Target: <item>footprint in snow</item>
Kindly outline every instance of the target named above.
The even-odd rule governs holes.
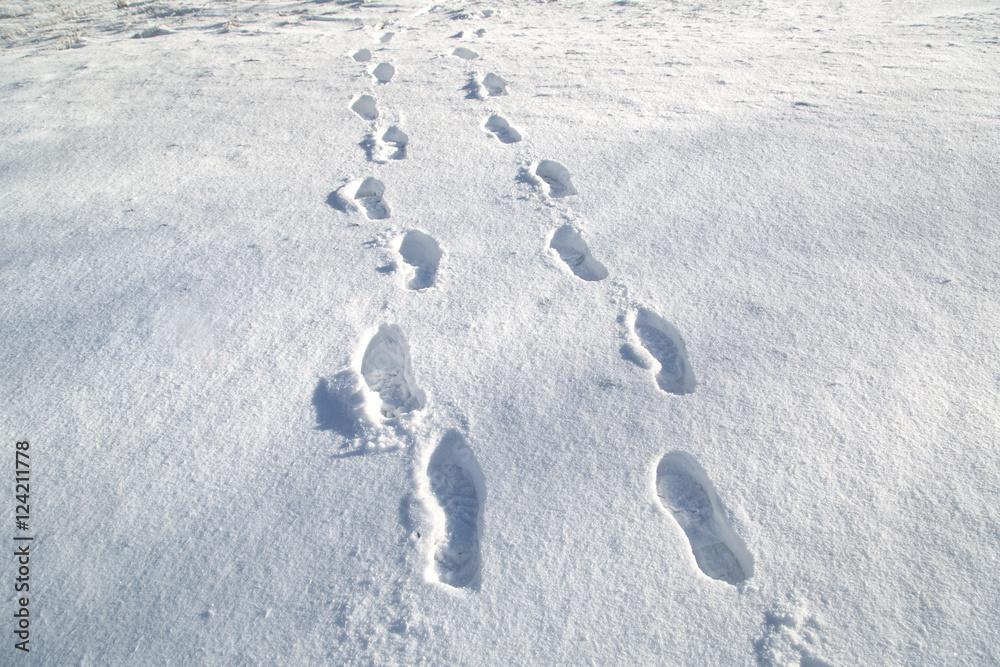
[[[356,51],[351,55],[353,59],[358,62],[369,62],[372,56],[370,49],[363,48]]]
[[[132,37],[132,39],[143,39],[174,34],[171,30],[160,27],[153,27],[136,33]]]
[[[439,581],[452,587],[478,589],[481,577],[480,539],[482,528],[482,511],[485,498],[485,486],[483,474],[465,438],[458,431],[452,430],[446,433],[429,460],[426,473],[432,495],[444,518],[443,530],[439,530],[435,542],[433,558],[434,573]]]
[[[479,54],[465,47],[457,47],[452,50],[451,55],[458,57],[465,60],[471,60],[479,58]]]
[[[408,135],[396,126],[390,126],[380,134],[374,133],[368,134],[358,145],[364,149],[369,160],[380,163],[386,163],[391,160],[401,160],[407,158]]]
[[[389,207],[383,198],[385,188],[381,181],[372,177],[368,177],[351,181],[341,187],[328,198],[328,203],[340,210],[347,211],[359,211],[363,210],[367,218],[372,220],[385,219],[390,217]]]
[[[395,68],[390,63],[381,63],[374,67],[370,72],[375,81],[382,84],[388,83],[393,77],[395,73]]]
[[[550,248],[556,251],[561,259],[572,271],[578,277],[587,281],[599,281],[608,277],[608,271],[604,265],[593,257],[580,231],[570,225],[564,225],[554,232],[549,244]]]
[[[753,575],[753,558],[742,539],[734,532],[725,517],[721,501],[705,471],[695,459],[685,452],[675,451],[665,455],[658,464],[656,472],[656,488],[658,496],[664,507],[669,510],[686,535],[698,566],[709,577],[735,585],[743,582]]]
[[[554,198],[560,198],[579,194],[572,184],[570,173],[566,167],[556,161],[548,160],[543,160],[531,165],[529,172],[534,179],[542,186],[548,196]]]
[[[507,82],[503,78],[491,72],[485,75],[480,82],[482,86],[487,92],[489,96],[499,96],[506,95]]]
[[[378,119],[378,113],[375,100],[371,95],[363,94],[351,100],[350,109],[360,117],[365,120],[372,121]]]
[[[385,32],[377,37],[377,41],[383,43],[387,43],[395,36],[396,32]]]
[[[507,94],[506,90],[507,82],[497,75],[493,73],[489,73],[481,77],[474,72],[469,74],[469,77],[465,86],[461,89],[466,91],[466,99],[472,99],[481,100],[491,96],[501,96]]]
[[[410,230],[399,239],[397,250],[406,266],[406,285],[409,289],[418,290],[433,287],[443,253],[435,239],[428,234],[419,230]]]
[[[484,123],[483,126],[486,131],[493,134],[497,139],[503,143],[515,143],[521,141],[522,135],[503,118],[495,114],[489,117]]]
[[[401,160],[407,157],[408,136],[396,126],[390,126],[381,135],[376,142],[374,160],[378,162],[385,162],[389,160]]]
[[[368,343],[362,359],[361,374],[368,388],[377,393],[381,401],[380,412],[387,417],[396,417],[414,410],[421,410],[426,405],[426,395],[416,385],[414,380],[408,343],[399,325],[383,324]]]
[[[678,330],[672,325],[654,312],[646,308],[639,308],[637,312],[631,316],[629,326],[635,340],[624,347],[623,352],[627,358],[641,366],[654,372],[657,383],[661,390],[677,395],[692,393],[696,385],[696,381],[687,353],[685,344]],[[645,353],[640,353],[633,342],[638,343]]]

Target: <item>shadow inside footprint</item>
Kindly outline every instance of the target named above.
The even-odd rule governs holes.
[[[478,58],[479,54],[465,47],[457,47],[452,50],[451,55],[458,57],[465,60],[472,60]]]
[[[377,149],[375,158],[377,161],[400,160],[407,158],[408,135],[394,125],[386,129],[382,134],[377,143]]]
[[[419,230],[410,230],[401,239],[398,251],[404,262],[411,267],[412,275],[407,282],[407,288],[415,290],[425,289],[433,286],[441,259],[443,254],[436,240],[428,234]]]
[[[360,117],[365,120],[372,121],[378,119],[378,113],[375,100],[371,95],[363,94],[351,101],[350,108]]]
[[[395,73],[395,69],[390,63],[381,63],[371,70],[371,74],[376,82],[383,84],[388,83],[393,77]]]
[[[579,194],[572,184],[569,170],[561,164],[552,160],[543,160],[532,166],[532,174],[547,186],[547,194],[554,199]]]
[[[587,281],[599,281],[608,277],[608,270],[601,262],[593,258],[587,245],[583,239],[581,232],[571,225],[565,225],[556,230],[550,242],[550,247],[554,249],[576,276]]]
[[[481,577],[480,537],[482,528],[482,511],[485,498],[485,486],[482,471],[464,437],[457,430],[450,430],[444,436],[429,460],[427,474],[433,496],[444,515],[444,530],[436,545],[433,557],[435,573],[442,583],[458,588],[478,589]]]
[[[661,390],[677,395],[693,393],[696,385],[696,380],[688,356],[685,344],[678,330],[656,313],[646,308],[639,308],[632,324],[634,333],[641,345],[652,358],[659,363],[660,368],[656,375],[656,381]],[[649,368],[649,363],[641,363],[642,367]]]
[[[481,82],[482,87],[485,88],[489,96],[499,96],[506,95],[507,82],[501,77],[492,72],[485,75]]]
[[[491,133],[500,141],[505,144],[514,143],[521,141],[522,135],[508,123],[505,119],[498,115],[494,114],[489,117],[484,123],[483,128]]]
[[[665,455],[657,466],[656,477],[656,487],[658,496],[665,508],[671,513],[686,535],[698,566],[709,577],[735,585],[749,579],[753,573],[753,558],[742,539],[734,532],[725,517],[721,501],[705,471],[695,459],[685,452],[675,451]]]
[[[336,209],[347,212],[354,210],[363,210],[367,218],[373,220],[386,219],[390,217],[390,211],[388,205],[383,198],[385,187],[381,181],[372,177],[368,177],[361,179],[357,179],[346,184],[333,193],[328,198],[327,202]]]

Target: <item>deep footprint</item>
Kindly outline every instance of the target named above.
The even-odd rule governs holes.
[[[507,82],[502,78],[494,73],[491,72],[485,75],[481,82],[482,87],[485,88],[489,96],[501,96],[507,94],[506,90]]]
[[[378,116],[375,99],[371,96],[366,94],[362,94],[351,102],[350,109],[363,119],[370,121],[376,120]]]
[[[480,536],[482,528],[481,521],[485,490],[483,474],[464,437],[458,431],[452,430],[445,434],[429,461],[427,471],[431,491],[445,518],[444,531],[434,548],[433,563],[436,575],[440,582],[458,588],[478,588],[481,576]]]
[[[692,393],[696,385],[696,380],[687,353],[685,344],[678,330],[654,312],[645,308],[640,308],[636,314],[632,327],[635,334],[642,346],[659,364],[660,368],[655,377],[658,385],[663,391],[678,395]]]
[[[687,453],[676,451],[665,455],[657,466],[656,477],[657,494],[665,508],[670,511],[686,535],[698,566],[709,577],[735,585],[749,579],[753,573],[753,558],[742,539],[734,532],[724,517],[721,501],[706,473],[697,461]]]
[[[363,356],[361,367],[362,377],[369,388],[378,394],[381,401],[381,413],[387,417],[397,417],[410,411],[422,409],[426,403],[426,395],[416,385],[414,380],[408,344],[401,328],[397,325],[383,324],[369,342]]]
[[[548,197],[559,198],[579,194],[571,182],[571,178],[569,170],[558,162],[550,160],[542,160],[532,166],[531,171],[533,175],[543,183],[547,190]]]
[[[398,251],[404,262],[412,268],[407,283],[408,289],[418,290],[433,287],[442,255],[443,254],[436,240],[428,234],[418,230],[410,230],[401,239]]]
[[[367,177],[349,182],[336,191],[337,207],[346,211],[363,209],[367,218],[373,220],[390,218],[390,211],[388,205],[383,199],[385,187],[381,181],[372,177]]]
[[[389,126],[382,134],[376,143],[376,148],[374,158],[376,162],[385,162],[389,160],[401,160],[407,158],[408,135],[401,130],[396,126]]]
[[[395,69],[390,63],[381,63],[371,70],[371,74],[376,82],[384,84],[390,82],[395,73]]]
[[[580,231],[570,225],[565,225],[556,230],[550,242],[550,247],[555,250],[576,276],[587,281],[599,281],[608,277],[608,270],[603,264],[592,256],[587,245],[583,239]]]
[[[523,136],[508,123],[505,119],[498,115],[494,114],[485,121],[483,126],[485,130],[491,133],[501,142],[506,144],[520,142]]]

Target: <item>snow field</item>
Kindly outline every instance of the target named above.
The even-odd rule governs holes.
[[[455,663],[699,662],[703,664],[990,663],[997,658],[998,636],[986,611],[997,606],[997,320],[995,3],[774,4],[516,3],[396,8],[264,3],[244,10],[192,4],[195,11],[95,8],[44,27],[40,9],[19,17],[1,71],[4,211],[5,431],[44,444],[40,502],[38,659],[46,663],[84,662]],[[705,572],[692,536],[707,533],[727,548],[752,576],[736,587]],[[608,274],[592,281],[575,271],[592,260]],[[385,84],[372,74],[384,62],[395,72]]]

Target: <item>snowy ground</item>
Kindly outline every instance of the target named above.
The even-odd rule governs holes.
[[[32,653],[0,645],[0,663],[101,664],[996,664],[1000,659],[1000,344],[1000,3],[930,1],[508,2],[352,5],[329,2],[0,2],[1,430],[7,450],[24,438],[32,442]],[[0,515],[14,517],[13,487],[1,494]],[[12,613],[17,595],[8,587],[1,613]],[[6,557],[0,575],[10,583],[15,561]]]

